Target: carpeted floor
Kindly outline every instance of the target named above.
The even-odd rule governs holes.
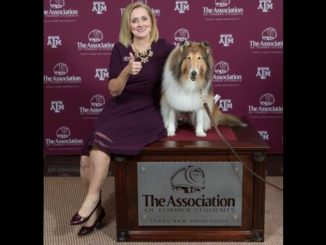
[[[77,233],[81,226],[70,226],[69,221],[72,215],[76,212],[83,200],[85,193],[81,181],[79,177],[44,177],[44,245],[91,245],[89,244],[99,245],[124,244],[131,245],[152,244],[149,242],[145,243],[139,242],[116,242],[116,233],[114,191],[114,177],[108,177],[103,189],[102,194],[103,205],[108,214],[105,219],[106,226],[88,235],[78,238]],[[266,190],[265,217],[265,242],[240,242],[193,242],[192,245],[232,245],[236,244],[247,245],[262,244],[271,245],[278,245],[283,244],[283,193],[267,185]],[[279,186],[283,186],[283,177],[267,177],[267,180]],[[184,245],[189,244],[188,242],[156,242],[155,245]]]

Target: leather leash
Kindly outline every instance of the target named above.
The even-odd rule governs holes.
[[[201,97],[203,104],[204,107],[208,115],[215,130],[218,135],[222,140],[230,149],[232,152],[240,162],[242,162],[246,169],[253,175],[260,180],[269,185],[279,190],[279,191],[283,191],[283,188],[279,187],[268,181],[263,178],[257,174],[245,164],[245,162],[241,160],[240,156],[237,154],[231,145],[226,139],[220,131],[217,126],[214,119],[211,114],[208,106],[207,103],[203,97],[203,93],[201,91]]]

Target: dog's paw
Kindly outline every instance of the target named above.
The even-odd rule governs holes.
[[[206,137],[206,133],[203,131],[196,131],[196,136],[199,137]]]
[[[169,126],[167,130],[167,135],[170,136],[175,136],[175,134],[176,130],[174,126]]]
[[[172,132],[168,131],[167,134],[169,136],[175,136],[175,131],[170,131]]]

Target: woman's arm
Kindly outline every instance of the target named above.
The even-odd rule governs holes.
[[[141,62],[137,61],[135,61],[135,59],[132,53],[130,53],[128,65],[122,70],[118,77],[111,79],[108,84],[108,88],[112,96],[116,96],[120,95],[125,87],[125,86],[130,74],[135,75],[139,73],[142,67]]]
[[[111,79],[108,84],[108,88],[111,95],[113,96],[117,96],[121,94],[125,86],[130,74],[130,65],[128,64],[121,72],[119,76],[116,78]]]

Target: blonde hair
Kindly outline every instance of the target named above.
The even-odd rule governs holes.
[[[119,36],[119,40],[126,48],[130,45],[133,38],[133,36],[130,30],[130,24],[129,26],[130,20],[130,16],[132,11],[137,8],[144,8],[147,12],[151,19],[152,27],[151,26],[150,38],[150,42],[157,41],[159,38],[159,33],[157,25],[156,18],[150,7],[140,2],[130,3],[126,8],[125,11],[122,17],[120,31]]]

